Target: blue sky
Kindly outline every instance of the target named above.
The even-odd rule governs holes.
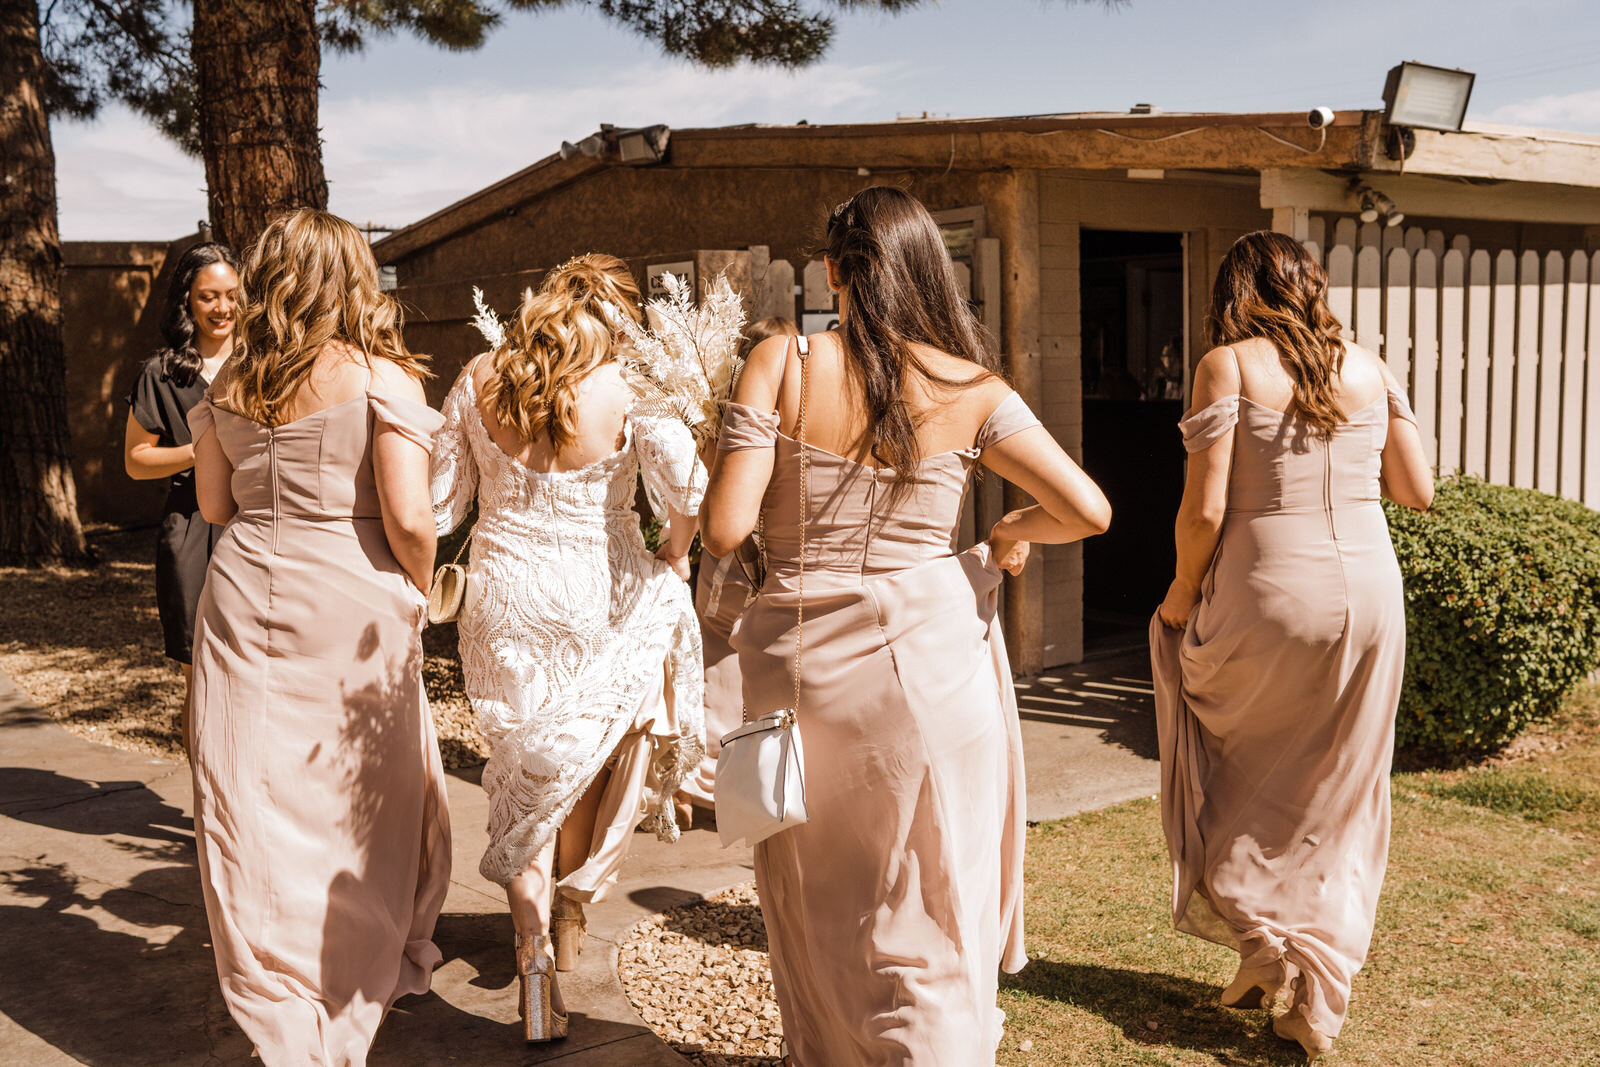
[[[841,15],[834,45],[822,63],[797,73],[747,67],[709,73],[660,56],[654,48],[581,8],[549,15],[512,14],[479,52],[449,53],[402,36],[375,40],[363,54],[325,57],[321,112],[332,209],[360,222],[402,226],[526,165],[605,123],[688,127],[748,122],[889,121],[900,115],[982,116],[1124,109],[1143,101],[1165,110],[1277,111],[1380,106],[1385,71],[1403,58],[1466,68],[1479,74],[1467,119],[1600,133],[1600,2],[1593,0],[1353,0],[1133,0],[1118,9],[1054,0],[943,0],[902,16]],[[205,212],[202,169],[134,115],[113,108],[95,122],[54,124],[62,234],[65,239],[162,239],[190,231]]]

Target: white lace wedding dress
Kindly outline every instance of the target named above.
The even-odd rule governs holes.
[[[646,549],[634,505],[640,472],[654,507],[667,503],[689,516],[697,513],[707,480],[687,429],[676,420],[629,414],[623,448],[572,472],[533,472],[494,443],[482,421],[471,373],[463,373],[444,403],[445,426],[434,437],[430,493],[440,534],[453,530],[478,505],[459,631],[466,691],[492,750],[482,780],[490,802],[489,845],[479,867],[485,877],[503,885],[527,868],[608,760],[617,757],[590,860],[580,872],[563,872],[562,889],[577,899],[598,899],[615,877],[631,832],[641,819],[664,840],[677,839],[672,797],[703,756],[703,669],[699,631],[689,587]]]

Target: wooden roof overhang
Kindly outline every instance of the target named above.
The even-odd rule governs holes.
[[[877,170],[990,171],[1012,169],[1122,170],[1137,169],[1304,175],[1306,183],[1277,181],[1276,190],[1316,189],[1323,207],[1342,177],[1362,173],[1485,183],[1513,182],[1600,189],[1600,140],[1576,135],[1502,128],[1446,133],[1417,130],[1415,146],[1403,163],[1388,158],[1381,112],[1343,111],[1322,131],[1309,129],[1304,112],[1245,114],[1216,113],[1080,114],[974,119],[937,119],[851,125],[759,125],[673,130],[665,166],[681,168],[840,168]],[[612,160],[553,155],[375,243],[380,261],[392,262],[454,234],[488,222],[555,189],[621,163]]]

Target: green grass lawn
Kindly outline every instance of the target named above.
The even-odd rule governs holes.
[[[1473,770],[1396,775],[1389,869],[1369,959],[1354,985],[1351,1010],[1333,1062],[1393,1065],[1577,1065],[1600,1061],[1600,685],[1582,687],[1532,755]],[[1170,872],[1156,801],[1146,800],[1035,827],[1030,833],[1028,860],[1028,945],[1034,958],[1020,974],[1004,979],[1000,1002],[1009,1017],[1000,1065],[1169,1064],[1287,1064],[1304,1062],[1301,1051],[1273,1036],[1265,1013],[1224,1010],[1216,1001],[1238,962],[1229,950],[1172,931],[1169,915]]]

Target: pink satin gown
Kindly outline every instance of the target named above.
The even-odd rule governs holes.
[[[1234,394],[1188,416],[1181,423],[1186,449],[1200,452],[1235,430],[1226,515],[1217,550],[1187,629],[1175,631],[1153,618],[1150,628],[1162,772],[1162,817],[1174,871],[1173,916],[1176,928],[1239,950],[1244,966],[1262,967],[1282,958],[1300,973],[1291,1007],[1325,1035],[1337,1036],[1348,1009],[1352,980],[1366,958],[1386,867],[1390,820],[1389,776],[1405,649],[1405,622],[1400,573],[1380,503],[1379,475],[1390,415],[1415,422],[1403,397],[1393,391],[1358,411],[1328,439],[1318,438],[1304,421]]]
[[[441,955],[430,939],[448,887],[451,852],[444,774],[421,676],[424,599],[395,560],[384,533],[372,463],[372,440],[381,423],[427,448],[443,418],[422,404],[371,393],[272,429],[203,401],[188,416],[196,440],[211,426],[234,468],[231,490],[239,508],[216,546],[197,612],[193,683],[195,819],[200,874],[224,1000],[267,1066],[361,1065],[386,1011],[400,995],[426,992]]]
[[[995,612],[1001,575],[985,544],[956,555],[953,543],[971,473],[983,448],[1039,422],[1014,392],[996,408],[971,448],[928,456],[909,475],[913,489],[891,512],[885,505],[894,471],[864,466],[811,447],[809,551],[804,579],[804,639],[800,712],[809,820],[756,846],[755,867],[785,1037],[797,1067],[867,1067],[993,1064],[1004,1018],[996,1003],[999,971],[1023,967],[1022,871],[1025,797],[1020,731],[1009,665]],[[742,615],[731,637],[743,672],[745,702],[753,716],[791,704],[801,484],[798,443],[777,431],[777,415],[733,403],[726,416],[721,449],[776,447],[775,469],[763,503],[770,569],[760,596]]]

